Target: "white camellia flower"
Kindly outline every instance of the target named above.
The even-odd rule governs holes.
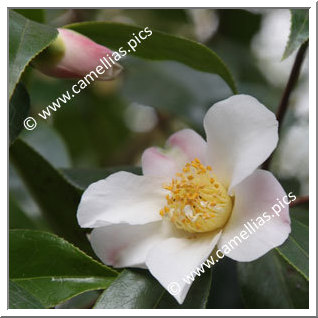
[[[143,177],[122,171],[90,185],[83,195],[78,210],[78,221],[81,227],[93,228],[90,239],[94,251],[105,264],[117,267],[132,267],[147,268],[158,281],[167,289],[172,282],[179,284],[180,292],[174,296],[179,303],[183,303],[190,286],[182,279],[207,259],[216,246],[223,251],[226,244],[243,230],[246,222],[256,219],[266,211],[270,212],[273,205],[286,194],[281,185],[270,172],[257,169],[269,156],[276,147],[278,140],[278,124],[273,113],[251,96],[243,95],[236,95],[216,104],[208,110],[204,120],[207,141],[191,129],[184,129],[174,134],[168,139],[166,149],[149,148],[143,153],[142,160]],[[252,261],[263,255],[286,240],[290,232],[289,205],[281,209],[280,216],[273,217],[247,239],[225,255],[238,261]]]

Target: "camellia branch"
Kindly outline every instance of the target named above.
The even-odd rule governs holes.
[[[279,128],[279,133],[280,131],[284,117],[288,108],[290,96],[292,92],[292,91],[296,84],[299,77],[300,70],[307,50],[309,41],[308,40],[302,44],[298,51],[295,59],[294,64],[292,69],[286,86],[279,104],[278,109],[276,115],[279,125],[278,130]],[[272,155],[264,162],[263,167],[263,169],[268,169],[272,159]]]
[[[305,57],[306,52],[308,45],[308,39],[306,42],[302,44],[302,45],[298,51],[291,73],[282,97],[278,108],[277,115],[277,119],[279,123],[279,130],[281,127],[281,125],[287,110],[291,93],[299,77],[301,66]]]
[[[299,197],[294,201],[290,203],[290,207],[294,207],[301,204],[308,203],[309,201],[309,195],[305,195],[307,196],[303,196]]]

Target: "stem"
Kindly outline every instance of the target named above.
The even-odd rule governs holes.
[[[308,203],[309,201],[309,195],[305,195],[307,196],[302,196],[297,198],[297,199],[290,203],[290,207],[294,207],[301,204]]]
[[[281,99],[278,108],[276,115],[279,124],[278,128],[278,132],[280,132],[281,126],[287,110],[289,103],[290,96],[295,85],[296,84],[299,77],[300,71],[306,52],[308,45],[308,40],[302,44],[297,53],[289,78]],[[272,154],[264,163],[262,167],[264,168],[262,169],[268,169],[272,159]]]
[[[292,91],[299,77],[300,70],[305,56],[308,45],[308,39],[306,42],[302,44],[302,45],[298,51],[291,73],[282,97],[278,108],[277,115],[277,119],[279,123],[279,130],[281,127],[281,125],[288,107],[289,99]]]

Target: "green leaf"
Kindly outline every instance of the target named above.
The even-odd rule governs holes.
[[[76,216],[77,209],[81,196],[81,190],[75,187],[65,179],[63,175],[56,169],[28,144],[20,139],[18,139],[10,146],[10,158],[30,191],[33,197],[40,207],[43,214],[50,223],[56,234],[61,236],[80,247],[84,250],[92,254],[90,245],[85,235],[83,230],[79,227]]]
[[[25,132],[21,134],[20,138],[24,140],[28,144],[32,147],[41,155],[51,164],[55,167],[61,167],[66,168],[71,166],[71,159],[66,145],[64,141],[58,132],[51,126],[46,123],[39,123],[36,127],[32,132],[25,130]]]
[[[9,166],[9,194],[10,198],[14,199],[14,203],[21,209],[23,214],[29,218],[33,223],[37,225],[37,229],[40,229],[46,231],[50,231],[50,227],[44,219],[42,214],[39,208],[36,203],[33,199],[30,193],[18,174],[12,163],[10,161]],[[20,221],[12,220],[11,213],[14,217],[15,213],[14,206],[11,211],[11,203],[9,202],[10,206],[9,217],[9,222],[10,228],[25,228],[21,226],[15,226],[20,224],[23,225]],[[27,228],[34,228],[28,226]],[[17,214],[20,215],[19,211]]]
[[[95,304],[94,308],[97,309],[138,309],[136,308],[150,309],[154,308],[160,298],[162,297],[164,290],[156,279],[152,277],[148,271],[144,270],[124,270],[110,286],[100,297]]]
[[[291,25],[289,39],[284,52],[282,60],[288,57],[300,46],[309,39],[309,9],[291,9]]]
[[[275,309],[288,308],[308,308],[309,304],[309,299],[308,282],[282,258],[273,250],[257,260],[250,262],[244,262],[238,263],[238,268],[239,280],[241,287],[243,299],[248,309],[249,308],[271,308]]]
[[[308,280],[309,278],[309,228],[297,220],[291,217],[292,224],[291,222],[292,230],[286,242],[282,245],[277,248],[277,250],[282,257],[298,271]]]
[[[97,301],[94,307],[96,309],[124,309],[135,309],[139,308],[146,309],[158,308],[156,309],[169,308],[181,309],[190,308],[205,308],[210,290],[211,282],[211,275],[212,271],[208,271],[203,275],[197,278],[191,287],[183,304],[179,305],[177,302],[159,283],[147,270],[124,270],[112,284],[100,297]]]
[[[18,205],[15,201],[11,195],[9,198],[9,228],[11,229],[15,228],[24,229],[36,229],[37,227],[36,225],[26,214]]]
[[[207,270],[204,274],[196,278],[191,287],[189,291],[185,300],[182,305],[179,305],[177,301],[166,291],[158,304],[156,308],[161,309],[171,309],[169,308],[178,309],[205,309],[207,304],[209,294],[211,286],[212,276],[212,270]]]
[[[55,167],[67,167],[71,165],[71,162],[65,145],[62,139],[56,131],[47,123],[42,124],[40,122],[32,132],[25,130],[18,136],[23,139],[40,154],[52,165]],[[46,231],[51,231],[50,227],[44,218],[37,203],[33,200],[32,196],[11,163],[9,164],[9,183],[10,197],[13,197],[16,205],[23,208],[23,215],[31,220],[35,224],[37,228]],[[35,228],[29,226],[31,223],[24,224],[20,213],[16,217],[15,213],[16,209],[12,209],[10,204],[10,227],[19,228]]]
[[[214,264],[212,269],[213,281],[211,287],[209,298],[207,306],[208,309],[237,309],[244,308],[242,301],[241,292],[238,281],[237,262],[227,257],[222,258],[215,264]],[[229,290],[231,291],[229,294]]]
[[[10,98],[20,77],[25,68],[34,57],[48,46],[56,37],[58,33],[56,29],[27,19],[21,15],[11,10],[9,12],[9,96]]]
[[[96,302],[102,291],[100,290],[96,290],[92,291],[88,291],[78,295],[56,306],[55,309],[90,309],[95,302]]]
[[[290,215],[291,215],[293,219],[297,220],[308,227],[309,225],[309,204],[307,203],[305,204],[297,205],[297,206],[290,208]]]
[[[200,71],[216,74],[222,77],[235,94],[237,92],[235,83],[230,72],[224,63],[217,54],[205,46],[194,41],[174,36],[157,31],[152,31],[152,35],[147,38],[140,43],[134,52],[128,53],[139,57],[154,60],[173,60],[184,64]],[[66,27],[74,30],[87,36],[95,41],[116,51],[121,47],[127,50],[130,48],[127,43],[130,39],[134,39],[133,33],[138,34],[143,28],[135,26],[111,22],[85,22],[68,25]]]
[[[118,167],[105,168],[73,168],[61,169],[62,174],[66,177],[66,179],[70,182],[75,186],[83,191],[92,183],[106,178],[111,174],[121,171],[127,171],[136,174],[141,175],[141,167],[121,166]]]
[[[23,288],[21,287],[17,284],[10,280],[9,283],[9,308],[12,309],[44,309],[45,307],[31,294]]]
[[[83,252],[66,241],[50,233],[30,230],[11,230],[9,241],[9,262],[10,266],[9,275],[11,280],[36,298],[46,307],[52,307],[74,296],[89,290],[106,289],[118,273],[94,260]]]
[[[23,128],[23,122],[29,112],[30,106],[30,101],[29,96],[26,90],[22,84],[18,84],[14,93],[9,103],[9,139],[10,145],[19,134]]]
[[[32,20],[39,23],[44,23],[45,21],[45,14],[44,9],[14,9],[14,11],[22,15],[26,18],[30,20]]]

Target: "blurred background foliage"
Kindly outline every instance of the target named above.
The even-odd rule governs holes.
[[[200,72],[173,61],[152,62],[132,57],[120,60],[125,69],[121,77],[112,82],[95,82],[51,116],[50,120],[42,121],[34,131],[25,131],[20,135],[56,168],[86,168],[103,169],[116,166],[139,165],[142,151],[152,145],[163,146],[167,137],[178,129],[192,127],[204,136],[202,120],[207,109],[214,103],[231,95],[229,87],[216,75]],[[211,9],[97,9],[56,10],[51,8],[41,16],[30,14],[29,18],[57,27],[76,22],[89,21],[113,21],[134,24],[201,42],[216,52],[225,62],[234,76],[240,93],[253,95],[275,113],[295,57],[295,53],[285,60],[281,60],[288,38],[290,23],[290,12],[286,9],[215,10]],[[306,58],[297,86],[292,96],[290,106],[281,131],[281,138],[271,168],[284,184],[286,192],[293,191],[296,195],[308,193],[308,58]],[[24,185],[14,168],[10,164],[10,227],[15,228],[32,228],[50,230],[50,225],[41,217],[40,209]],[[50,78],[28,66],[21,79],[29,93],[31,106],[30,116],[37,114],[73,85],[75,81]],[[235,262],[228,259],[215,267],[214,282],[208,303],[208,308],[243,308],[244,304],[238,287]],[[86,307],[98,296],[100,292],[89,292],[86,297],[81,296],[62,305],[61,308]],[[231,287],[231,294],[226,293]]]

